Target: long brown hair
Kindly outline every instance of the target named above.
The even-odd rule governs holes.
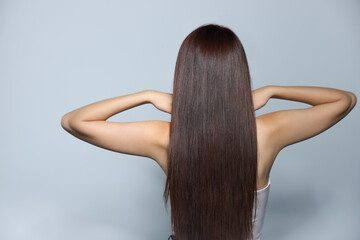
[[[226,27],[213,24],[200,26],[189,34],[182,43],[177,58],[174,75],[173,96],[170,130],[170,139],[168,151],[168,173],[164,192],[165,208],[170,194],[172,229],[177,240],[239,240],[252,239],[252,224],[253,204],[256,210],[257,145],[255,116],[252,98],[250,75],[246,55],[240,40],[233,31]]]

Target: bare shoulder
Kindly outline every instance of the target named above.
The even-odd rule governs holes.
[[[274,140],[274,134],[276,134],[276,125],[275,123],[276,119],[270,114],[264,114],[256,118],[257,135],[258,149],[258,178],[260,182],[263,182],[263,187],[267,184],[270,172],[276,157],[281,150],[279,146]]]
[[[168,148],[170,137],[170,122],[166,121],[156,121],[158,122],[159,134],[160,134],[159,141],[160,146],[165,149],[167,150]]]
[[[170,122],[166,121],[157,121],[156,130],[156,137],[158,144],[160,147],[157,152],[154,160],[156,161],[166,174],[167,174],[167,167],[168,149],[170,138]]]

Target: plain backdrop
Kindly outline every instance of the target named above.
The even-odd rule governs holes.
[[[66,113],[90,103],[147,89],[172,92],[174,68],[179,48],[185,37],[194,29],[204,24],[213,23],[229,27],[238,35],[246,51],[254,89],[267,85],[316,86],[330,87],[350,91],[360,97],[360,1],[351,0],[255,1],[224,0],[220,1],[171,1],[167,0],[111,1],[60,0],[50,1],[0,0],[0,148],[0,240],[119,240],[166,240],[170,234],[170,208],[166,211],[162,197],[166,176],[157,163],[151,159],[112,152],[79,140],[68,133],[61,126],[61,117]],[[359,107],[355,106],[352,112],[344,119],[325,132],[308,140],[285,148],[278,155],[271,173],[271,188],[263,232],[263,240],[317,240],[360,239],[360,188]],[[170,120],[170,115],[159,111],[149,103],[118,114],[107,120],[116,121]],[[304,108],[311,105],[272,98],[256,115],[283,109]]]

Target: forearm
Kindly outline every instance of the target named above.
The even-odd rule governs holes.
[[[282,99],[303,102],[312,105],[316,105],[333,102],[340,100],[345,100],[351,102],[355,96],[350,92],[332,88],[321,87],[305,86],[281,86],[271,85],[269,86],[271,94],[271,98]]]
[[[116,114],[126,110],[143,104],[150,103],[149,94],[149,90],[145,90],[140,92],[135,93],[111,98],[99,101],[85,106],[72,111],[64,115],[62,120],[63,126],[66,122],[83,121],[97,121],[101,120],[104,121],[110,117]]]

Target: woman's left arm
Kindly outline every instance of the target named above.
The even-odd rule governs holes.
[[[64,115],[61,120],[62,127],[68,132],[74,136],[84,141],[102,148],[117,152],[128,154],[148,157],[156,160],[160,153],[164,148],[166,129],[169,123],[164,121],[151,121],[129,122],[114,122],[106,121],[109,117],[126,110],[144,104],[153,103],[155,91],[149,90],[146,90],[136,93],[115,97],[90,104],[72,111]]]

